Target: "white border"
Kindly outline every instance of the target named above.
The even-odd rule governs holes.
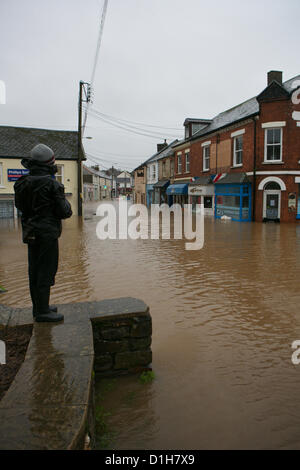
[[[270,176],[268,177],[263,179],[260,183],[258,187],[258,190],[264,190],[264,186],[269,182],[274,182],[278,183],[282,191],[286,191],[286,186],[284,182],[279,178],[274,176]]]
[[[236,131],[232,133],[231,134],[231,138],[232,138],[245,134],[245,129],[241,129],[241,130]]]
[[[268,129],[266,128],[272,128],[285,127],[286,125],[286,121],[274,121],[276,122],[272,122],[262,123],[262,128]]]

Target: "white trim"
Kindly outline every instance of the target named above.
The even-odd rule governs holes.
[[[57,167],[61,167],[61,182],[64,186],[64,164],[57,163],[57,165],[56,163]]]
[[[295,177],[295,183],[300,183],[300,177]]]
[[[286,190],[286,186],[285,184],[280,178],[272,176],[270,176],[268,177],[263,179],[260,183],[258,187],[258,190],[264,190],[265,185],[270,182],[274,182],[278,183],[282,191],[284,191]]]
[[[3,183],[3,164],[4,163],[0,162],[0,187],[3,188],[4,188]]]
[[[231,134],[231,138],[232,138],[245,134],[245,129],[241,129],[241,130],[236,131],[232,133]]]
[[[282,126],[277,126],[279,127],[274,126],[270,126],[270,127],[265,128],[264,142],[264,162],[267,163],[280,163],[282,162],[282,158],[283,138],[283,131]],[[268,160],[267,157],[267,146],[268,148],[267,139],[267,131],[275,128],[279,128],[280,130],[280,157],[278,160]],[[279,144],[268,144],[271,145],[279,145]]]
[[[262,128],[266,129],[267,128],[272,128],[285,127],[286,125],[286,121],[274,121],[276,122],[272,122],[262,123]]]
[[[187,150],[186,148],[185,153],[190,153],[190,148],[188,149]]]
[[[211,145],[211,141],[207,141],[205,142],[204,142],[200,145],[203,147],[210,145]]]
[[[297,127],[300,127],[300,122],[299,121],[296,123]]]
[[[256,175],[300,175],[300,171],[298,170],[287,170],[283,171],[277,170],[279,171],[273,170],[275,171],[256,171]],[[254,174],[254,172],[247,172],[246,174],[249,176],[253,176]]]
[[[182,155],[182,151],[178,152],[177,151],[177,156],[181,156]]]

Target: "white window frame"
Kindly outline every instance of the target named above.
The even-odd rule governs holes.
[[[64,164],[56,164],[58,169],[60,166],[61,170],[61,174],[58,173],[60,172],[57,172],[56,177],[57,179],[57,176],[61,176],[61,182],[64,186]]]
[[[210,169],[210,143],[205,144],[207,145],[203,145],[203,171],[209,171]],[[206,152],[208,149],[209,153],[209,158],[207,159]],[[208,168],[206,165],[207,160],[209,164],[208,163]]]
[[[178,154],[177,155],[177,174],[182,174],[182,153]],[[180,162],[180,171],[179,168],[179,160]]]
[[[243,165],[243,136],[244,135],[240,134],[234,137],[233,161],[233,166],[236,167],[242,167]],[[236,143],[238,138],[242,138],[242,150],[237,150],[236,147]],[[241,162],[239,163],[237,163],[237,153],[241,153]]]
[[[3,187],[3,164],[4,163],[0,162],[0,187]]]
[[[273,127],[265,127],[264,144],[264,163],[272,164],[277,163],[282,163],[282,154],[283,134],[283,127],[275,126]],[[280,145],[280,158],[276,160],[268,160],[267,157],[267,147],[272,145]],[[278,128],[280,131],[280,144],[267,144],[267,138],[268,132],[273,130],[277,130]]]
[[[190,150],[186,150],[188,151],[185,151],[185,173],[190,173]]]

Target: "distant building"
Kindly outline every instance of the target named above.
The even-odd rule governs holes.
[[[133,179],[131,173],[127,171],[122,171],[116,178],[117,191],[117,195],[127,195],[132,193],[133,187]]]
[[[95,201],[99,201],[105,199],[110,199],[112,195],[112,177],[107,175],[106,172],[100,171],[98,167],[88,167],[84,165],[83,168],[83,186],[84,202]]]
[[[79,181],[81,181],[81,171],[82,165],[81,161],[85,159],[83,150],[81,149],[79,155],[78,135],[78,131],[65,131],[22,127],[4,126],[0,126],[0,218],[10,218],[17,217],[17,210],[14,205],[14,184],[17,179],[28,172],[21,164],[22,159],[29,156],[32,148],[39,143],[47,144],[54,151],[58,172],[56,175],[56,179],[64,184],[66,197],[71,204],[74,215],[78,214],[78,208],[81,204]]]

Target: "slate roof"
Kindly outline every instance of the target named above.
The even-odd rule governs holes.
[[[191,181],[189,184],[194,186],[197,185],[205,185],[212,184],[212,180],[211,175],[202,175],[196,178],[195,177],[195,181]]]
[[[69,131],[53,130],[32,128],[5,126],[0,126],[0,157],[15,157],[19,158],[28,157],[32,148],[39,143],[47,144],[54,152],[56,159],[69,160],[78,159],[78,131]]]
[[[259,113],[259,104],[255,96],[254,97],[242,103],[219,114],[211,120],[211,123],[206,126],[202,129],[197,132],[190,138],[183,141],[179,141],[177,145],[193,140],[227,126],[236,122],[250,117]],[[295,80],[300,80],[300,74],[287,81],[282,84],[282,87],[290,94],[293,90],[292,86]]]
[[[109,179],[107,180],[112,180],[112,177],[107,175],[106,173],[100,170],[97,170],[93,168],[89,167],[83,166],[83,174],[93,174],[102,178]]]
[[[215,183],[217,185],[222,184],[226,184],[245,183],[250,182],[251,180],[247,175],[246,173],[242,172],[240,173],[227,173],[225,177],[219,180]]]
[[[172,146],[178,143],[178,139],[173,140],[168,146],[158,152],[157,152],[145,162],[143,163],[151,163],[158,160],[162,158],[164,158],[172,154],[173,152]]]

